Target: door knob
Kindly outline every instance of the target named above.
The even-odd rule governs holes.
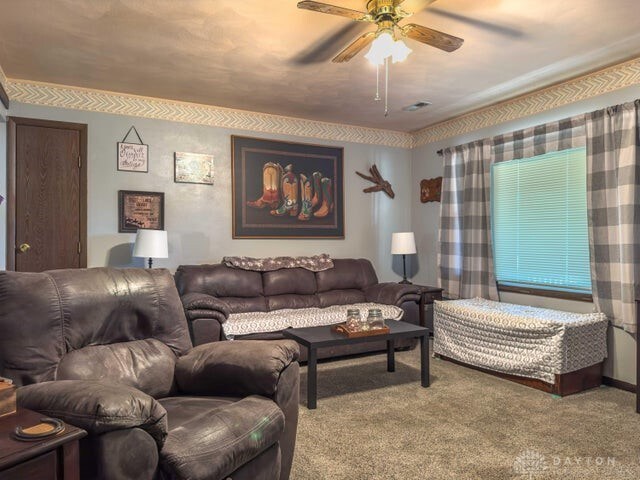
[[[22,244],[18,247],[20,248],[18,248],[21,253],[26,253],[31,247],[29,244],[25,243]]]

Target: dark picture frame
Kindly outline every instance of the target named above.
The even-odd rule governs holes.
[[[271,140],[233,135],[231,139],[232,155],[232,238],[275,238],[344,239],[344,148],[339,147]]]
[[[164,230],[164,192],[129,191],[120,190],[118,193],[118,233],[135,233],[139,228],[158,230]]]

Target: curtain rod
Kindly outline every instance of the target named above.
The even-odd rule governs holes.
[[[443,156],[443,149],[441,149],[436,152],[439,156]]]

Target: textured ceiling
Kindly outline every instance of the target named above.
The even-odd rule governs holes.
[[[333,64],[328,60],[352,39],[372,27],[346,19],[297,9],[297,0],[16,0],[0,0],[0,64],[9,78],[48,82],[319,120],[404,131],[410,131],[640,54],[640,23],[635,0],[440,0],[417,12],[410,20],[466,39],[464,45],[454,53],[447,53],[411,40],[405,42],[414,50],[406,62],[390,67],[390,115],[384,118],[382,104],[373,101],[375,90],[375,71],[360,54],[347,64]],[[401,112],[401,107],[422,100],[433,102],[431,106],[416,112]],[[366,0],[328,0],[333,4],[363,10]],[[426,0],[405,0],[407,10],[428,4]],[[341,39],[327,48],[326,39],[339,34]]]

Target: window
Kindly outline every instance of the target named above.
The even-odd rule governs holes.
[[[500,284],[519,287],[528,287],[591,294],[586,189],[586,148],[575,148],[528,158],[496,163],[491,168],[492,223],[496,277]]]

